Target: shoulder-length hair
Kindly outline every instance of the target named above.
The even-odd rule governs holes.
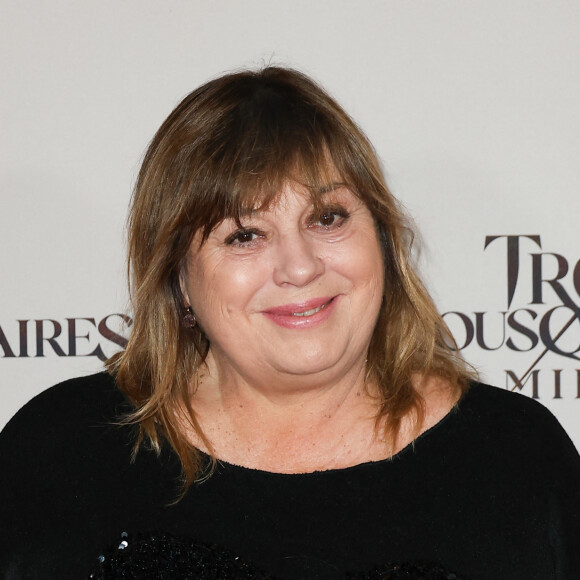
[[[194,233],[201,232],[202,241],[225,218],[239,219],[244,210],[271,205],[287,180],[298,181],[310,190],[314,204],[335,176],[364,202],[373,215],[384,254],[384,298],[368,351],[366,377],[381,390],[376,425],[385,424],[387,441],[395,442],[402,418],[414,412],[418,432],[424,416],[421,397],[414,385],[418,377],[441,376],[460,394],[466,387],[469,374],[455,347],[451,335],[412,265],[411,250],[413,235],[403,211],[387,187],[375,151],[359,127],[324,90],[304,74],[287,68],[267,67],[257,71],[234,72],[206,83],[183,99],[158,130],[147,151],[137,179],[130,211],[128,261],[134,323],[126,350],[109,359],[107,367],[136,408],[128,420],[138,422],[141,430],[136,449],[147,440],[157,451],[166,439],[181,460],[185,489],[205,472],[201,453],[189,443],[183,428],[184,416],[210,451],[212,443],[205,438],[195,415],[195,378],[212,345],[199,327],[190,328],[183,321],[186,304],[180,288],[180,276]]]

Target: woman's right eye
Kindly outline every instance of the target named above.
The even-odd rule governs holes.
[[[247,229],[243,229],[241,230],[237,230],[227,237],[225,241],[226,245],[235,246],[241,246],[248,245],[257,240],[261,235],[259,231]]]

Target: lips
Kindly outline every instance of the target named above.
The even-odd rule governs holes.
[[[270,308],[263,313],[266,317],[278,325],[288,328],[309,328],[317,325],[327,320],[334,308],[336,301],[336,296],[330,297],[322,297],[296,303],[292,303],[277,307]]]
[[[292,316],[310,316],[317,313],[318,312],[323,309],[326,305],[327,304],[323,304],[318,307],[302,312],[292,312]]]
[[[277,307],[269,308],[265,313],[288,316],[307,316],[313,314],[322,309],[333,301],[335,297],[322,297],[296,303],[292,303]]]

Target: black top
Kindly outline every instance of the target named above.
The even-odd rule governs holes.
[[[473,580],[579,579],[580,575],[580,459],[570,439],[547,409],[526,397],[476,383],[448,416],[391,459],[343,469],[305,474],[275,474],[222,463],[208,480],[194,485],[180,502],[170,505],[178,490],[179,463],[168,447],[158,456],[144,449],[130,462],[136,427],[118,427],[115,420],[130,407],[108,374],[70,380],[42,393],[24,407],[5,428],[0,437],[0,570],[3,578],[57,579],[102,578],[235,578],[242,577],[307,578],[467,578]],[[122,576],[124,563],[135,573]]]

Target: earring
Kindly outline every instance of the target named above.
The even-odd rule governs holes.
[[[190,328],[194,328],[196,326],[197,322],[192,310],[191,307],[187,307],[183,316],[183,320],[186,327]]]

